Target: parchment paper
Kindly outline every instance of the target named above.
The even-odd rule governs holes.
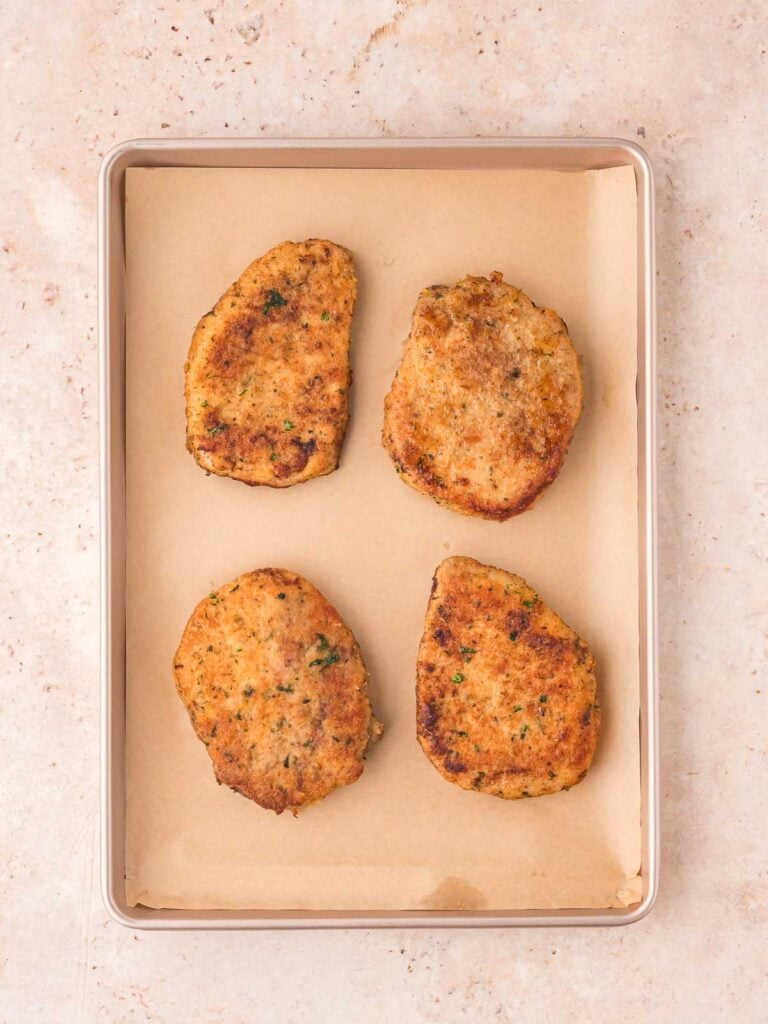
[[[131,169],[127,181],[127,612],[127,900],[154,908],[488,909],[626,906],[640,899],[640,830],[636,476],[636,191],[631,168],[592,172],[221,169]],[[382,403],[400,357],[420,288],[494,270],[564,316],[584,365],[585,411],[561,474],[534,509],[502,525],[458,516],[402,484],[381,446]],[[334,603],[358,639],[370,673],[373,708],[387,726],[359,781],[299,814],[276,816],[216,783],[205,748],[196,738],[172,683],[172,656],[187,618],[200,596],[245,570],[284,566],[305,575]],[[447,554],[465,554],[519,573],[588,641],[597,660],[604,726],[593,767],[584,782],[565,794],[512,802],[460,790],[442,779],[420,751],[415,734],[415,661],[433,570]],[[328,237],[354,250],[359,281],[358,311],[354,322],[352,414],[339,472],[280,492],[205,475],[184,448],[183,364],[194,325],[251,260],[282,240]]]

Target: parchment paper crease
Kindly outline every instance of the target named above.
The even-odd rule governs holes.
[[[127,490],[128,494],[127,899],[152,907],[301,909],[538,908],[625,906],[641,898],[638,703],[636,408],[636,192],[631,168],[591,172],[194,169],[131,169],[127,181]],[[503,525],[475,520],[442,509],[400,482],[380,444],[383,399],[398,363],[419,289],[495,270],[564,317],[584,365],[585,412],[560,477],[533,510]],[[370,672],[374,708],[387,727],[360,780],[299,815],[276,817],[215,783],[204,746],[196,739],[173,685],[170,662],[187,617],[202,595],[243,571],[266,566],[288,567],[305,575],[334,603],[359,640]],[[443,781],[416,744],[414,718],[414,665],[433,569],[449,553],[462,553],[522,574],[590,644],[597,660],[604,725],[594,765],[584,782],[565,794],[511,802],[463,791]],[[204,475],[184,449],[183,364],[194,325],[250,261],[281,240],[330,237],[354,250],[360,285],[354,332],[352,417],[339,472],[283,492]]]

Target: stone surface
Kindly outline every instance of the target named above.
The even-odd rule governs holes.
[[[2,579],[3,775],[0,785],[0,1018],[10,1021],[424,1021],[758,1021],[766,1018],[768,891],[766,876],[766,638],[768,630],[768,456],[765,443],[766,147],[766,2],[703,5],[692,2],[550,2],[515,6],[495,0],[243,3],[101,0],[36,5],[8,0],[0,14],[3,41],[0,275],[3,395]],[[127,931],[107,918],[97,889],[98,667],[96,244],[95,183],[100,158],[114,143],[134,136],[615,135],[639,140],[653,159],[658,177],[660,606],[662,670],[663,879],[657,908],[642,923],[616,930],[153,934]]]

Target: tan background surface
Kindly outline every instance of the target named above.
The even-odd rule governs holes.
[[[706,5],[690,0],[547,2],[525,5],[492,0],[264,2],[75,0],[50,5],[7,0],[0,12],[3,39],[0,270],[3,396],[1,732],[4,755],[0,803],[0,1018],[13,1021],[307,1024],[510,1022],[760,1022],[764,1020],[768,945],[766,682],[768,614],[768,453],[764,444],[768,347],[765,343],[766,219],[765,1]],[[95,330],[95,180],[100,157],[112,144],[136,136],[603,134],[638,139],[656,168],[658,212],[662,785],[662,879],[658,905],[644,921],[624,929],[131,934],[107,918],[98,887],[98,745],[97,364]]]
[[[636,191],[631,167],[582,174],[478,171],[130,170],[127,185],[128,798],[127,887],[129,902],[194,908],[449,909],[625,905],[640,898],[639,859],[636,416]],[[380,444],[383,402],[399,360],[419,289],[496,269],[563,316],[585,365],[585,412],[561,476],[533,510],[503,525],[453,514],[401,483]],[[388,728],[359,781],[299,815],[276,817],[215,783],[206,751],[193,734],[169,670],[186,619],[199,598],[239,573],[265,566],[288,567],[308,577],[335,604],[359,640],[370,671],[373,706]],[[464,791],[441,780],[415,742],[415,661],[432,574],[447,554],[467,554],[522,574],[591,645],[597,659],[604,726],[595,762],[586,780],[566,794],[511,803]],[[279,240],[329,236],[354,251],[361,288],[354,327],[352,417],[339,472],[282,492],[205,476],[184,449],[183,366],[195,322],[253,259]]]

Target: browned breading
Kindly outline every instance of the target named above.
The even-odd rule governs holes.
[[[520,577],[465,557],[451,557],[442,562],[435,575],[417,664],[417,734],[423,750],[443,777],[461,787],[509,799],[548,794],[573,786],[583,778],[591,764],[601,726],[593,659],[586,644],[554,613]]]
[[[217,780],[278,814],[287,809],[292,811],[323,798],[335,788],[353,783],[363,771],[363,759],[369,742],[381,733],[381,725],[372,715],[367,686],[368,677],[357,642],[336,611],[310,582],[285,569],[262,569],[242,575],[211,593],[196,606],[185,628],[173,665],[177,690],[188,711],[196,733],[207,747]]]
[[[493,273],[490,279],[468,276],[454,286],[433,286],[422,291],[414,311],[411,330],[402,361],[385,402],[383,443],[404,481],[456,512],[503,521],[528,509],[559,472],[581,412],[582,382],[577,357],[562,319],[551,310],[537,307],[522,291],[503,282],[501,273]]]
[[[350,331],[356,296],[356,279],[351,252],[329,241],[313,239],[299,243],[283,242],[252,263],[196,326],[185,367],[187,447],[203,469],[251,484],[284,487],[332,472],[338,465],[348,419],[348,394],[351,378],[349,362]]]

